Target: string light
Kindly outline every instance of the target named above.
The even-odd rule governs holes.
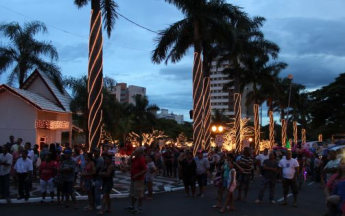
[[[323,136],[324,135],[320,134],[318,136],[318,141],[321,142],[323,141]]]
[[[255,148],[256,154],[258,154],[260,150],[260,134],[259,117],[259,106],[258,104],[254,104],[254,131],[255,141],[254,139],[255,143]]]
[[[234,104],[235,118],[235,122],[234,129],[235,127],[236,147],[236,151],[237,153],[241,151],[242,150],[241,129],[241,94],[237,93],[235,93],[234,96]]]
[[[237,151],[238,147],[237,143],[236,124],[236,120],[234,119],[233,123],[228,123],[230,130],[227,130],[223,135],[223,140],[224,140],[223,144],[223,148],[228,151],[232,151],[233,150]],[[240,142],[243,143],[241,142],[247,139],[247,138],[252,136],[254,133],[254,128],[250,126],[248,126],[249,118],[242,118],[240,123],[241,126],[239,131],[240,135]],[[243,151],[242,150],[243,145],[241,144],[239,150],[239,151]],[[249,138],[250,141],[251,138]]]
[[[204,102],[202,80],[202,69],[201,58],[200,53],[195,52],[194,54],[193,73],[193,146],[193,154],[196,155],[197,151],[200,150],[205,142],[204,141],[203,131],[204,127],[203,117],[204,113],[203,110]]]
[[[297,131],[298,127],[297,129],[297,121],[293,121],[293,130],[294,144],[296,145],[298,140],[298,136]]]
[[[269,132],[270,144],[270,148],[273,148],[274,142],[275,144],[274,133],[274,122],[273,111],[269,111]]]
[[[304,129],[302,129],[302,144],[305,144],[306,142],[306,130]]]
[[[286,123],[285,119],[282,119],[281,122],[281,129],[282,127],[281,132],[282,146],[285,147],[286,147]]]
[[[35,122],[35,126],[37,129],[41,129],[58,130],[62,130],[69,129],[70,125],[71,124],[67,121],[63,121],[45,120],[36,120]]]
[[[208,151],[210,150],[210,141],[211,133],[210,129],[211,123],[211,116],[210,97],[210,79],[209,77],[205,77],[204,80],[204,95],[203,93],[204,99],[204,107],[203,105],[204,111],[204,128],[203,130],[204,136],[205,150]]]

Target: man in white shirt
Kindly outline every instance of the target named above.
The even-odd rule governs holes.
[[[283,205],[287,205],[287,197],[289,190],[290,187],[291,189],[293,194],[294,200],[294,207],[297,207],[297,196],[298,192],[297,183],[297,178],[299,165],[297,160],[293,158],[292,157],[292,152],[288,150],[286,157],[286,158],[281,159],[278,166],[280,167],[282,174],[282,179],[284,194],[284,202],[280,204]]]
[[[199,196],[202,198],[203,198],[203,189],[207,184],[207,177],[209,173],[209,169],[210,167],[208,159],[204,158],[203,153],[202,151],[198,151],[197,156],[196,158],[195,156],[196,167],[197,165],[196,173],[196,177],[198,182],[199,188],[199,194],[196,195]]]
[[[323,169],[323,173],[327,174],[326,175],[326,179],[325,184],[328,181],[331,176],[337,172],[339,166],[340,160],[340,158],[337,158],[337,154],[336,151],[332,150],[328,152],[330,160]]]
[[[3,146],[2,151],[2,152],[0,155],[0,193],[3,197],[0,198],[5,198],[9,204],[11,202],[10,197],[10,190],[9,192],[10,184],[10,175],[11,167],[13,160],[12,154],[8,153],[8,149],[7,146]]]
[[[18,180],[18,191],[19,195],[18,200],[25,198],[25,200],[27,200],[31,197],[29,192],[31,187],[32,181],[32,176],[33,166],[32,162],[28,157],[28,152],[25,150],[23,150],[22,155],[22,157],[18,159],[14,167],[16,171],[17,176]]]
[[[263,162],[267,159],[269,159],[268,150],[269,149],[265,148],[262,154],[257,155],[255,158],[257,161],[260,161],[260,172],[262,176],[263,174],[263,167],[262,169],[263,165]]]
[[[18,151],[19,146],[21,146],[22,140],[22,138],[18,138],[16,143],[13,144],[11,148],[11,153],[14,153]]]

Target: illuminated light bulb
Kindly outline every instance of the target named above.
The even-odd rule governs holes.
[[[224,128],[221,126],[219,126],[218,129],[219,132],[223,132]]]
[[[253,138],[249,138],[249,142],[252,142],[253,140]]]
[[[212,131],[215,132],[216,132],[217,128],[216,126],[212,126]]]

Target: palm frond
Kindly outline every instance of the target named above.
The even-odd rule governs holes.
[[[118,6],[114,0],[101,0],[100,5],[100,6],[102,13],[104,25],[104,28],[107,32],[108,37],[110,38],[111,34],[111,32],[113,29],[115,25],[115,22],[118,17],[116,11],[118,8]]]

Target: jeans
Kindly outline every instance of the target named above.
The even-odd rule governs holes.
[[[29,198],[30,196],[30,189],[31,183],[27,178],[28,174],[26,173],[18,173],[18,191],[19,197],[23,198],[24,197]]]
[[[275,185],[276,181],[275,177],[274,179],[268,179],[264,177],[263,176],[260,189],[258,197],[259,200],[262,200],[264,195],[265,190],[267,186],[268,184],[269,186],[269,200],[273,200],[274,199]]]
[[[102,179],[98,179],[96,180],[95,181],[95,186],[94,190],[95,196],[94,195],[95,201],[95,205],[97,206],[101,205],[101,198],[102,190],[101,192],[102,184]]]
[[[6,174],[8,175],[4,175],[0,176],[0,193],[2,197],[3,195],[6,199],[9,198],[10,198],[10,193],[9,188],[10,188],[9,184],[10,180],[10,174]]]

